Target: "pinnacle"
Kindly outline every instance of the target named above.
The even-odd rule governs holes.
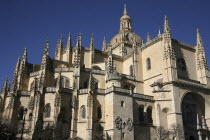
[[[150,33],[148,31],[147,37],[147,41],[150,41],[151,40]]]
[[[124,3],[124,10],[123,15],[127,15],[126,3],[125,5]]]
[[[94,34],[92,33],[90,45],[91,49],[93,49],[95,45],[94,42]]]

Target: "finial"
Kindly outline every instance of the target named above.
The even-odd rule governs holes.
[[[197,27],[197,46],[203,46],[203,43],[201,35],[199,29]]]
[[[106,39],[104,35],[103,45],[102,46],[102,51],[106,51],[107,47],[106,43]]]
[[[44,54],[46,55],[49,55],[49,40],[47,38],[46,43],[44,50]]]
[[[166,36],[170,38],[171,37],[170,33],[170,29],[168,20],[167,16],[165,16],[164,21],[164,32]]]
[[[24,51],[22,56],[22,60],[25,59],[27,59],[27,48],[25,46]]]
[[[147,37],[147,41],[150,41],[151,40],[150,33],[148,31]]]
[[[71,33],[69,32],[67,44],[67,47],[72,47],[71,37]]]
[[[94,45],[95,47],[94,40],[94,35],[93,32],[91,36],[90,49],[93,50],[94,50]]]
[[[125,5],[124,3],[124,10],[123,14],[126,15],[127,15],[126,3]]]
[[[76,48],[77,47],[81,47],[82,45],[82,34],[80,32],[77,38]]]
[[[162,35],[161,34],[161,32],[159,28],[158,36]]]
[[[2,91],[6,91],[7,90],[8,82],[8,77],[6,76],[2,89]]]

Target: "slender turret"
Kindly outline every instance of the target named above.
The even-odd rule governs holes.
[[[17,90],[17,83],[18,85],[17,80],[19,72],[20,66],[21,61],[19,57],[18,60],[16,64],[15,71],[14,69],[14,74],[12,84],[12,91],[14,94]]]
[[[77,41],[74,53],[74,57],[73,66],[75,67],[79,67],[80,65],[80,56],[82,41],[81,40],[82,38],[80,33],[78,37],[77,36]]]
[[[106,51],[107,49],[106,38],[104,37],[102,48],[102,51]]]
[[[50,41],[46,40],[46,44],[44,50],[42,58],[41,66],[41,70],[44,70],[42,69],[46,68],[47,63],[48,59],[47,61],[49,54],[49,42]]]
[[[132,32],[132,26],[131,28],[132,21],[130,17],[128,15],[127,8],[126,10],[126,5],[124,5],[124,8],[123,15],[120,20],[120,32]]]
[[[201,35],[199,29],[197,29],[197,38],[196,53],[197,69],[198,80],[202,83],[204,84],[208,84],[209,82],[209,74],[208,67],[209,69],[206,56],[203,43]]]
[[[171,35],[170,30],[168,19],[165,15],[164,23],[164,27],[163,42],[163,52],[164,68],[164,81],[167,82],[172,81],[176,81],[177,79],[177,74],[176,61],[176,57],[174,52],[174,48],[173,48]]]
[[[55,54],[55,59],[58,60],[62,60],[63,46],[63,40],[62,35],[60,39],[57,43]]]
[[[94,38],[94,34],[92,34],[90,44],[90,50],[94,50],[95,49],[94,46],[95,48]]]
[[[67,44],[67,48],[70,47],[72,47],[71,35],[70,32],[68,37]]]
[[[27,49],[25,48],[23,53],[20,65],[20,74],[23,74],[24,72],[24,75],[27,71],[27,65],[26,67],[27,63]]]
[[[147,42],[151,40],[150,33],[148,31],[147,38]]]

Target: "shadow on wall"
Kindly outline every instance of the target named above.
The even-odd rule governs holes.
[[[175,46],[177,47],[174,47],[176,52],[174,52],[178,55],[176,57],[177,61],[176,59],[177,67],[177,72],[178,76],[185,78],[190,79],[189,70],[187,64],[186,66],[186,61],[185,61],[186,59],[182,51],[180,46]]]
[[[137,127],[136,126],[135,131],[139,133],[135,133],[136,135],[135,136],[135,140],[152,140],[151,136],[152,134],[151,135],[151,130],[152,128],[148,126],[144,126],[140,127]]]

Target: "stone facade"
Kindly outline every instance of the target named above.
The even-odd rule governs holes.
[[[65,48],[62,37],[57,44],[54,59],[50,58],[49,53],[49,41],[46,42],[42,59],[40,65],[32,64],[27,61],[27,51],[25,48],[22,58],[18,59],[15,69],[11,90],[7,79],[5,82],[2,89],[0,101],[0,120],[17,127],[22,121],[24,108],[27,108],[26,121],[24,135],[25,140],[31,138],[39,115],[42,113],[44,122],[43,127],[48,125],[59,126],[63,138],[68,139],[78,137],[84,140],[116,140],[120,139],[127,140],[151,140],[156,139],[157,133],[155,128],[162,126],[166,130],[172,130],[172,125],[181,126],[184,137],[175,139],[198,140],[205,140],[209,139],[210,113],[210,91],[209,70],[202,40],[199,30],[197,32],[197,43],[195,47],[178,41],[171,37],[169,23],[166,16],[164,20],[164,32],[158,34],[156,38],[151,39],[148,33],[146,44],[137,34],[133,32],[131,19],[128,14],[125,6],[123,15],[120,19],[120,29],[118,34],[107,44],[106,39],[103,40],[102,51],[95,49],[93,34],[90,43],[90,47],[83,47],[82,42],[82,34],[78,35],[76,46],[73,48],[70,34]],[[57,118],[62,118],[61,123]]]

